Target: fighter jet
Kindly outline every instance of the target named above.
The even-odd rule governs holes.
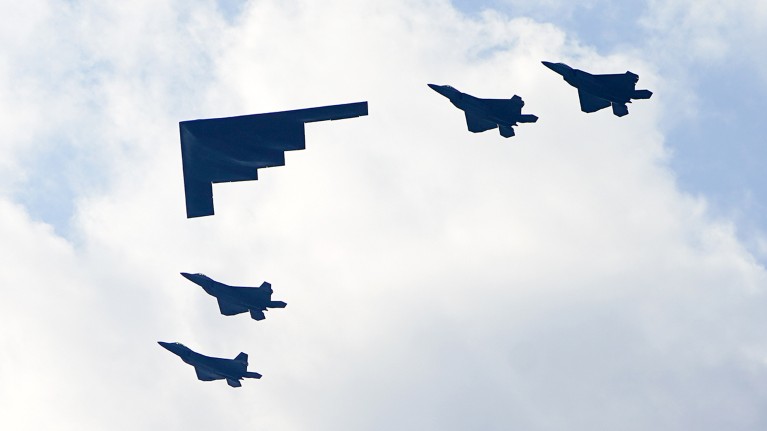
[[[202,381],[209,381],[225,379],[230,387],[241,387],[240,379],[249,378],[259,379],[263,376],[257,372],[247,372],[248,360],[248,354],[241,352],[233,359],[218,358],[206,356],[193,351],[179,342],[172,343],[159,341],[158,344],[180,357],[186,363],[194,367],[198,379]]]
[[[255,320],[261,320],[265,319],[264,311],[268,308],[285,308],[287,304],[281,301],[272,301],[271,298],[273,291],[270,283],[264,282],[259,288],[251,287],[230,286],[216,281],[200,273],[195,274],[185,273],[182,272],[181,275],[200,286],[209,294],[217,298],[219,307],[221,314],[228,316],[244,313],[249,311],[251,316]]]
[[[513,128],[518,123],[535,123],[539,117],[529,114],[521,114],[521,110],[524,105],[523,99],[515,94],[511,99],[481,99],[459,91],[448,85],[427,84],[431,89],[446,97],[458,108],[464,111],[469,132],[478,133],[498,127],[501,135],[506,138],[516,135]]]
[[[613,114],[620,117],[628,114],[627,103],[631,103],[631,99],[648,99],[653,95],[651,91],[645,89],[639,90],[634,89],[639,76],[629,71],[623,74],[612,74],[594,75],[571,67],[563,63],[554,63],[542,61],[545,66],[561,75],[567,83],[578,89],[581,110],[588,113],[595,112],[612,105]]]

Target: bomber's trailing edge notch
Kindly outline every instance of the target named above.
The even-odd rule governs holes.
[[[482,99],[463,93],[448,85],[427,84],[431,89],[448,98],[453,105],[465,112],[467,126],[469,131],[476,133],[498,128],[502,136],[506,138],[515,136],[513,127],[520,123],[533,123],[539,120],[537,116],[529,114],[522,114],[521,110],[524,105],[523,100],[517,94],[509,99]]]
[[[194,367],[198,379],[202,381],[209,381],[225,379],[230,386],[235,387],[241,387],[240,379],[249,378],[259,379],[263,376],[257,372],[247,372],[248,362],[248,354],[241,352],[233,359],[211,357],[197,353],[180,343],[175,342],[173,343],[160,341],[158,344],[180,357],[186,363]]]
[[[563,63],[542,62],[545,66],[559,74],[572,86],[578,89],[581,111],[588,113],[594,112],[612,106],[613,114],[620,117],[628,114],[627,103],[631,103],[631,99],[649,99],[652,95],[651,91],[644,89],[635,89],[639,76],[629,71],[622,74],[591,74],[571,67]]]
[[[273,301],[271,298],[273,291],[270,283],[265,282],[259,287],[252,287],[230,286],[214,280],[203,274],[191,274],[182,272],[181,275],[203,288],[208,294],[216,298],[218,303],[219,309],[222,315],[229,316],[249,312],[253,320],[262,320],[266,318],[264,312],[269,308],[285,308],[287,304],[282,301]]]
[[[212,183],[258,180],[257,169],[285,165],[285,151],[305,149],[305,123],[358,117],[368,115],[367,102],[354,103],[234,117],[183,121],[179,123],[181,143],[187,218],[214,215]]]

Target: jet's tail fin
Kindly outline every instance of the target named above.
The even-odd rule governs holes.
[[[238,380],[227,378],[226,380],[228,385],[232,387],[240,387],[242,386],[239,380]]]
[[[254,309],[250,309],[250,312],[251,318],[257,321],[264,320],[266,317],[262,309],[252,308]]]
[[[641,90],[636,90],[632,93],[631,98],[634,99],[649,99],[652,95],[653,93],[649,90],[643,89],[639,89]]]
[[[626,115],[629,113],[626,104],[612,103],[612,110],[614,114],[615,115],[621,117]]]
[[[234,358],[235,361],[243,363],[247,365],[248,363],[248,354],[241,352]]]
[[[521,114],[518,119],[517,122],[522,123],[533,123],[537,122],[538,118],[537,116],[530,114]]]
[[[260,379],[262,376],[261,374],[254,372],[246,372],[244,375],[245,379],[246,378]]]
[[[263,282],[259,289],[261,289],[269,293],[269,294],[273,293],[273,290],[270,283],[266,282]]]
[[[268,305],[266,306],[269,308],[284,308],[288,305],[285,302],[281,301],[270,301]]]
[[[515,134],[514,129],[510,126],[505,126],[501,125],[500,127],[499,125],[499,131],[501,135],[505,138],[507,138],[515,136]]]

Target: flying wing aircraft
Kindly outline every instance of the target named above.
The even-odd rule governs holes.
[[[305,123],[358,117],[368,115],[367,102],[355,103],[234,117],[185,121],[179,122],[187,218],[214,215],[212,183],[258,180],[257,169],[285,165],[285,151],[305,149]]]

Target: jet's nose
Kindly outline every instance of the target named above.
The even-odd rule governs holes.
[[[542,64],[548,68],[559,74],[564,76],[570,69],[569,67],[562,63],[554,63],[546,61],[542,61]]]
[[[445,97],[450,98],[451,93],[455,92],[455,91],[452,87],[444,85],[428,84],[427,84],[430,88]]]
[[[427,84],[431,89],[443,95],[444,95],[444,93],[442,89],[442,86],[434,84]]]
[[[193,274],[182,272],[180,274],[187,279],[191,281],[193,281]]]
[[[182,350],[181,346],[177,343],[173,343],[158,341],[158,344],[167,350],[177,355],[180,355]]]

